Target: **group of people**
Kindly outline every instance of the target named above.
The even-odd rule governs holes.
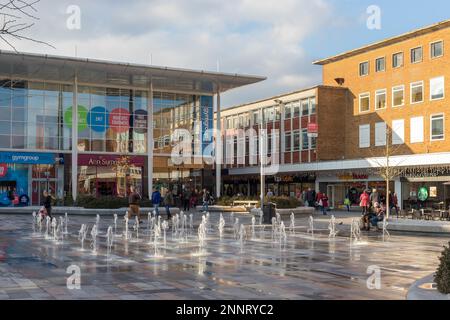
[[[363,229],[370,231],[372,226],[377,227],[379,222],[384,220],[387,210],[387,204],[391,210],[395,209],[398,216],[399,207],[398,204],[398,198],[396,193],[389,194],[389,204],[386,203],[386,197],[384,197],[379,193],[377,189],[373,189],[372,192],[366,190],[361,194],[360,199],[360,206],[362,209],[362,213]]]
[[[194,190],[192,193],[189,188],[185,188],[181,195],[181,201],[184,211],[188,212],[197,205],[199,196],[202,200],[203,211],[206,212],[209,210],[209,205],[212,198],[209,191],[205,189],[201,192]],[[154,212],[159,216],[160,214],[160,207],[162,206],[165,208],[168,220],[172,219],[171,210],[176,204],[175,197],[172,190],[169,188],[163,197],[159,188],[155,188],[152,193],[151,200]],[[140,203],[142,199],[139,193],[135,190],[134,186],[130,188],[129,203],[129,219],[133,216],[138,216],[139,221],[141,221],[140,214]]]
[[[329,199],[326,193],[322,193],[321,191],[316,192],[316,191],[310,188],[308,188],[308,190],[303,191],[301,195],[297,195],[297,198],[301,198],[306,207],[313,207],[317,208],[321,211],[323,215],[327,215],[327,213],[329,210]]]

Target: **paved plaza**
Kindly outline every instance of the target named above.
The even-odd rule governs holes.
[[[70,299],[133,300],[173,299],[177,300],[204,299],[296,299],[405,299],[408,288],[417,280],[435,271],[442,247],[449,241],[444,237],[430,237],[413,234],[394,234],[387,240],[379,232],[363,233],[361,241],[355,242],[350,241],[347,225],[348,219],[337,216],[339,235],[334,239],[329,239],[327,230],[329,217],[317,217],[314,235],[307,233],[308,217],[296,217],[294,233],[289,228],[290,220],[286,218],[287,242],[281,244],[273,239],[271,226],[251,228],[251,216],[223,214],[226,223],[224,236],[220,239],[218,229],[219,213],[211,213],[211,229],[207,234],[204,249],[199,248],[197,228],[203,217],[199,212],[194,215],[194,229],[188,228],[187,236],[173,236],[170,228],[167,232],[165,247],[161,236],[158,242],[158,256],[155,257],[154,237],[148,233],[146,220],[141,226],[138,240],[132,228],[133,222],[129,223],[133,238],[127,241],[122,237],[124,225],[123,217],[119,217],[119,222],[111,253],[108,254],[106,236],[108,227],[113,225],[113,211],[110,217],[102,216],[99,224],[98,253],[92,254],[90,234],[86,240],[83,252],[78,236],[81,225],[86,223],[91,229],[97,218],[90,216],[69,216],[68,233],[61,242],[45,238],[45,224],[40,233],[38,225],[33,228],[32,215],[0,215],[0,299],[48,299],[65,300]],[[67,268],[74,265],[81,269],[81,290],[68,290],[67,285]],[[369,290],[366,283],[369,276],[366,269],[371,266],[378,266],[381,270],[381,290]],[[237,219],[246,226],[246,238],[243,244],[235,238],[232,219]]]

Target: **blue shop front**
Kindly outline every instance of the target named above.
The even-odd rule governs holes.
[[[0,206],[5,207],[19,206],[40,205],[42,201],[42,193],[46,190],[56,197],[61,197],[60,190],[63,186],[64,168],[64,156],[60,154],[48,153],[3,152],[0,152]]]

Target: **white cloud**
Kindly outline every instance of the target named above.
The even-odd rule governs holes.
[[[311,58],[305,45],[305,40],[330,20],[333,8],[324,0],[231,0],[227,1],[207,0],[153,0],[115,1],[99,0],[57,1],[43,0],[39,5],[41,19],[33,29],[33,37],[49,42],[55,46],[56,50],[26,42],[16,43],[18,50],[73,56],[77,45],[79,56],[102,59],[144,63],[149,63],[151,53],[154,64],[199,69],[215,70],[219,59],[221,71],[261,75],[269,78],[266,82],[227,93],[224,97],[225,106],[245,102],[297,89],[317,83],[320,79],[320,69],[311,65]],[[79,5],[82,11],[82,29],[78,31],[71,31],[66,28],[66,7],[72,4]],[[3,43],[0,48],[8,49]]]

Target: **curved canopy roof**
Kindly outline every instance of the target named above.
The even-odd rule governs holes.
[[[153,66],[88,59],[25,53],[17,53],[10,51],[0,51],[0,76],[22,79],[52,81],[73,82],[75,73],[77,74],[79,83],[112,86],[129,86],[148,90],[152,79],[154,90],[165,90],[187,92],[195,94],[214,94],[218,92],[222,93],[232,89],[266,80],[266,77],[211,72]]]

